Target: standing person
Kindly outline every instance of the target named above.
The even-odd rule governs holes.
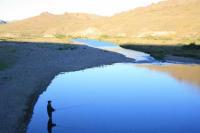
[[[56,110],[52,107],[51,102],[52,101],[48,101],[47,108],[48,117],[51,119],[52,117],[52,112],[54,112]]]

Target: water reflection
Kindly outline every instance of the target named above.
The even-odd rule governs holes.
[[[56,124],[52,122],[52,118],[49,118],[47,125],[47,129],[48,133],[52,133],[52,128],[56,126]]]
[[[165,72],[169,74],[173,77],[181,81],[190,83],[196,85],[200,87],[200,65],[186,65],[180,64],[172,65],[174,64],[166,65],[168,64],[162,65],[155,65],[148,64],[144,65],[139,65],[142,66],[151,70],[163,72]]]
[[[196,90],[200,87],[189,84],[186,82],[177,80],[168,74],[161,72],[153,71],[149,69],[131,64],[114,64],[114,65],[98,68],[89,69],[82,71],[73,72],[60,74],[56,77],[49,86],[46,92],[43,93],[39,98],[35,106],[33,116],[28,128],[27,132],[31,133],[42,132],[46,132],[46,124],[48,120],[48,116],[46,112],[46,101],[51,99],[56,110],[53,115],[54,121],[57,126],[53,128],[54,133],[68,132],[73,133],[134,133],[192,133],[199,133],[200,129],[199,125],[200,121],[200,92]]]

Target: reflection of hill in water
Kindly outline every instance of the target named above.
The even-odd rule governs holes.
[[[183,81],[196,85],[200,87],[200,65],[161,65],[163,66],[155,65],[142,65],[142,67],[148,68],[148,69],[156,71],[165,72],[172,76],[173,77],[181,81]]]

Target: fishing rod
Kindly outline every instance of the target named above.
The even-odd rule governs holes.
[[[77,130],[81,130],[82,132],[83,128],[79,127],[71,127],[65,126],[58,124],[60,125],[55,124],[57,125],[53,128],[61,128],[66,129]]]
[[[68,109],[76,108],[81,107],[86,105],[90,105],[88,104],[80,104],[76,105],[73,105],[59,108],[54,109],[57,111],[62,111]]]
[[[67,106],[59,108],[55,108],[55,112],[62,111],[64,111],[68,109],[78,108],[86,105],[90,105],[88,104],[77,104],[79,105],[75,105]],[[34,112],[33,111],[33,115],[38,115],[41,113],[36,112],[38,113]],[[40,116],[45,117],[43,115]],[[54,113],[53,111],[52,113]],[[46,112],[45,113],[46,115]]]

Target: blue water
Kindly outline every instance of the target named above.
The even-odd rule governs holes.
[[[27,131],[29,133],[43,133],[47,132],[48,117],[46,111],[47,100],[52,100],[53,107],[57,109],[53,114],[53,123],[57,124],[52,130],[53,133],[200,133],[200,94],[199,87],[176,79],[165,73],[158,72],[147,69],[138,65],[136,66],[132,64],[115,64],[113,65],[73,72],[58,74],[46,90],[39,98],[35,106],[33,115]]]
[[[147,63],[158,62],[155,59],[148,54],[138,51],[125,49],[115,44],[110,42],[102,41],[91,39],[86,39],[79,38],[71,40],[75,43],[81,43],[91,47],[102,49],[104,50],[113,52],[121,54],[127,57],[127,58],[131,58],[135,60],[135,62],[140,63]]]
[[[79,42],[87,44],[89,46],[98,48],[103,47],[112,47],[113,48],[118,47],[118,46],[110,42],[100,41],[92,39],[86,39],[76,38],[78,39],[73,39],[74,42]]]

